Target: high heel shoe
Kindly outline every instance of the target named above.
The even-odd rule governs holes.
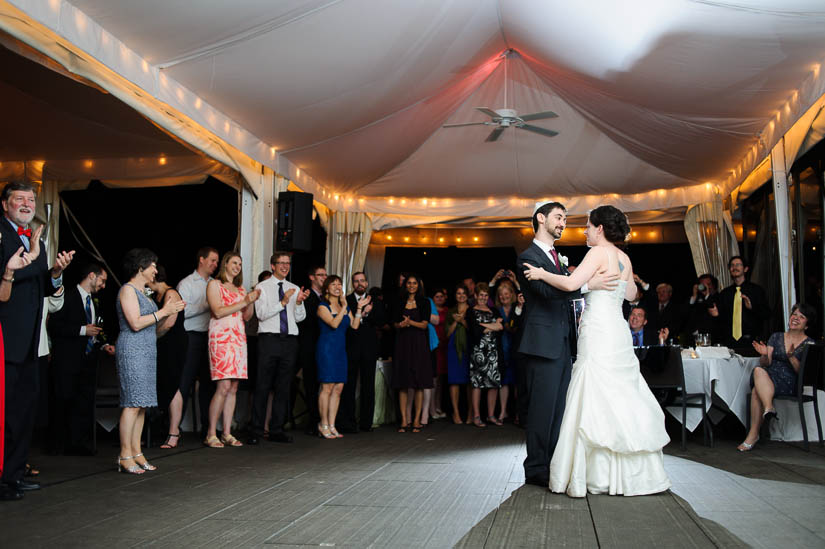
[[[759,440],[759,436],[755,439],[753,443],[748,443],[743,441],[736,449],[740,452],[744,452],[751,451]]]
[[[330,426],[329,428],[331,435],[333,435],[334,438],[343,438],[344,436],[337,431],[334,426]]]
[[[140,463],[136,461],[136,458],[145,456],[144,455],[143,453],[139,453],[134,456],[136,464],[144,470],[147,471],[153,471],[157,469],[157,467],[152,465],[145,460],[146,458],[144,457],[144,462]]]
[[[117,469],[119,473],[133,474],[136,475],[144,474],[145,470],[141,466],[137,464],[130,466],[125,466],[121,465],[121,461],[133,459],[137,456],[128,456],[124,457],[118,456],[117,461]]]
[[[338,438],[330,432],[330,425],[323,424],[323,425],[319,423],[317,427],[318,427],[318,437],[326,439],[333,439]]]

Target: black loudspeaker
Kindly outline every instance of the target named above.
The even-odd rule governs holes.
[[[287,191],[278,193],[278,216],[275,242],[277,251],[311,251],[312,239],[312,220],[313,194]]]

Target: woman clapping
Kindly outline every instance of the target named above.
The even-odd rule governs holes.
[[[318,376],[320,387],[318,398],[319,413],[321,421],[318,425],[319,436],[330,439],[343,437],[334,428],[342,390],[347,378],[346,332],[349,327],[355,330],[359,328],[364,308],[369,305],[371,298],[368,294],[357,302],[357,310],[354,314],[348,309],[340,276],[328,275],[322,286],[322,300],[318,308],[318,314],[320,333],[316,348],[316,356]]]
[[[222,259],[218,277],[210,281],[207,287],[207,300],[212,313],[209,325],[209,348],[211,380],[217,381],[216,390],[209,407],[209,423],[205,445],[214,448],[219,448],[225,445],[243,446],[230,432],[234,413],[239,380],[247,378],[247,346],[245,330],[245,321],[249,320],[254,312],[254,303],[260,295],[259,289],[246,294],[243,288],[242,265],[241,257],[236,252],[227,252]],[[216,438],[217,420],[223,414],[223,430],[221,439]]]

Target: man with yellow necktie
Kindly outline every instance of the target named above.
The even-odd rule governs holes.
[[[758,285],[746,280],[745,276],[749,269],[740,256],[734,256],[729,261],[728,265],[733,284],[726,288],[719,294],[716,305],[708,309],[710,315],[719,319],[720,338],[722,343],[734,348],[749,348],[753,340],[762,340],[766,332],[766,322],[770,314],[764,290]]]

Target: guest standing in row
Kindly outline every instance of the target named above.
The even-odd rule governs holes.
[[[435,371],[433,397],[431,401],[430,414],[433,419],[440,419],[447,416],[442,409],[442,401],[443,385],[447,372],[447,342],[446,331],[448,308],[446,307],[447,293],[446,289],[440,288],[434,292],[432,299],[435,305],[435,310],[438,316],[438,322],[435,327],[438,342],[438,346],[435,350]]]
[[[184,301],[170,301],[161,309],[144,293],[148,282],[155,281],[157,256],[148,249],[137,248],[128,251],[124,259],[124,272],[129,281],[120,290],[116,307],[120,328],[120,332],[116,345],[116,357],[120,388],[120,404],[122,409],[119,424],[119,431],[121,450],[117,462],[119,471],[138,475],[156,468],[147,462],[141,450],[141,440],[146,408],[157,406],[156,372],[157,364],[157,340],[160,321],[183,310],[185,305]]]
[[[396,338],[392,379],[393,388],[399,391],[399,405],[402,418],[399,432],[406,432],[412,420],[412,429],[414,433],[420,432],[423,395],[423,389],[432,388],[432,369],[429,348],[428,330],[430,311],[429,303],[421,290],[418,277],[410,274],[406,279],[404,290],[394,316],[394,325],[396,329]],[[414,389],[414,417],[410,418],[407,412],[408,389]]]
[[[111,354],[116,350],[110,345],[102,345],[97,339],[103,331],[97,320],[98,313],[95,295],[106,287],[107,273],[103,267],[96,263],[89,263],[81,269],[79,284],[65,291],[64,306],[49,319],[48,325],[53,345],[52,368],[55,373],[56,413],[53,417],[57,420],[55,450],[62,448],[67,455],[92,455],[95,451],[93,440],[95,397],[97,377],[98,352],[101,347]]]
[[[39,483],[27,481],[23,478],[36,414],[36,407],[39,384],[38,354],[41,319],[45,296],[54,294],[62,285],[62,273],[72,259],[74,252],[62,252],[57,255],[54,266],[49,269],[45,255],[39,252],[46,247],[39,237],[41,228],[33,232],[30,226],[35,214],[36,200],[34,187],[25,182],[9,182],[0,195],[4,216],[0,221],[0,265],[7,265],[13,255],[29,252],[32,258],[31,263],[14,272],[6,284],[11,283],[14,288],[7,302],[0,303],[0,318],[5,346],[4,366],[5,386],[5,425],[4,468],[1,481],[5,487],[0,490],[1,499],[21,499],[23,491],[39,489]]]
[[[316,350],[319,333],[319,327],[317,311],[321,301],[323,284],[327,276],[324,266],[312,266],[307,273],[310,283],[310,290],[307,298],[304,302],[305,316],[304,320],[299,323],[299,338],[298,365],[302,372],[302,376],[308,417],[305,433],[311,436],[318,435],[317,424],[321,421],[317,398],[319,387],[316,358]]]
[[[517,337],[520,329],[523,309],[523,304],[518,302],[515,285],[509,280],[504,280],[497,285],[496,294],[496,305],[501,318],[503,327],[500,342],[502,372],[499,394],[500,411],[498,417],[499,422],[503,422],[508,416],[507,410],[511,386],[515,383]],[[489,414],[494,416],[494,410],[490,409]]]
[[[476,427],[487,427],[481,419],[480,406],[481,389],[487,389],[488,421],[497,425],[502,425],[500,421],[493,415],[498,394],[498,390],[501,386],[500,363],[500,336],[503,329],[500,315],[497,310],[489,308],[487,304],[489,297],[488,285],[482,282],[477,284],[475,288],[475,295],[476,305],[471,309],[468,323],[472,349],[470,359],[470,379],[472,387],[471,395],[473,423]]]
[[[177,290],[186,304],[184,326],[187,336],[187,355],[181,377],[178,393],[173,398],[169,408],[170,421],[168,446],[174,447],[179,442],[180,426],[189,396],[194,393],[196,378],[199,382],[198,393],[198,405],[201,428],[201,435],[205,437],[207,413],[214,389],[210,377],[210,368],[208,354],[208,325],[211,316],[206,296],[206,287],[218,265],[219,255],[217,249],[210,247],[203,247],[196,253],[197,269],[178,283]],[[197,417],[192,417],[192,424],[195,429]]]
[[[469,294],[465,285],[461,284],[455,290],[456,306],[448,310],[446,335],[448,339],[447,348],[447,378],[452,406],[453,424],[462,424],[463,420],[460,411],[460,390],[463,385],[467,390],[468,409],[470,400],[469,387],[469,376],[470,348],[468,347],[467,312],[469,308],[468,299]],[[467,423],[471,422],[470,414],[468,410],[467,415]]]
[[[343,388],[341,406],[341,431],[345,433],[354,433],[360,431],[371,432],[375,407],[375,373],[379,350],[378,330],[386,323],[385,310],[380,300],[372,300],[368,293],[368,281],[364,272],[357,272],[352,275],[353,293],[347,296],[347,305],[350,311],[356,310],[360,301],[369,298],[363,308],[360,328],[356,330],[349,330],[346,335],[348,359],[347,382]],[[356,423],[356,405],[355,390],[360,378],[359,418]]]
[[[320,386],[318,405],[322,421],[318,426],[319,435],[327,439],[343,437],[336,429],[335,423],[340,401],[341,393],[348,377],[348,360],[346,346],[347,329],[358,330],[362,320],[364,307],[368,306],[371,298],[367,295],[357,302],[355,315],[347,305],[347,300],[343,294],[342,280],[337,275],[328,275],[323,286],[323,300],[318,310],[320,334],[317,345],[316,356]]]
[[[283,252],[275,252],[269,260],[274,276],[258,284],[256,289],[260,291],[260,297],[255,303],[255,310],[259,320],[258,338],[259,352],[259,372],[255,389],[253,409],[253,431],[247,443],[257,444],[264,431],[267,398],[270,390],[274,390],[269,440],[285,444],[293,442],[292,437],[284,432],[283,427],[287,419],[291,385],[298,351],[298,325],[306,316],[304,301],[310,294],[310,290],[305,290],[286,280],[291,267],[291,255]]]
[[[260,295],[260,290],[254,290],[247,295],[243,287],[242,262],[240,255],[234,252],[226,252],[223,257],[217,279],[210,281],[207,287],[207,298],[212,314],[209,325],[209,350],[211,379],[216,382],[216,389],[209,408],[209,421],[207,434],[204,444],[212,448],[243,445],[231,433],[232,421],[234,417],[236,398],[239,381],[247,378],[247,345],[245,329],[245,321],[249,320],[254,313],[254,303]],[[217,424],[219,416],[223,416],[223,428],[221,440],[216,437]]]
[[[165,318],[160,324],[157,345],[157,379],[159,410],[171,410],[171,405],[174,398],[179,395],[180,382],[187,356],[187,336],[184,325],[185,319],[183,314],[175,313]],[[182,301],[181,295],[167,283],[167,276],[164,267],[158,264],[154,282],[148,282],[147,286],[152,290],[154,299],[157,306],[162,309],[169,301]],[[160,449],[170,449],[175,447],[180,443],[179,424],[178,420],[178,433],[170,432]]]

